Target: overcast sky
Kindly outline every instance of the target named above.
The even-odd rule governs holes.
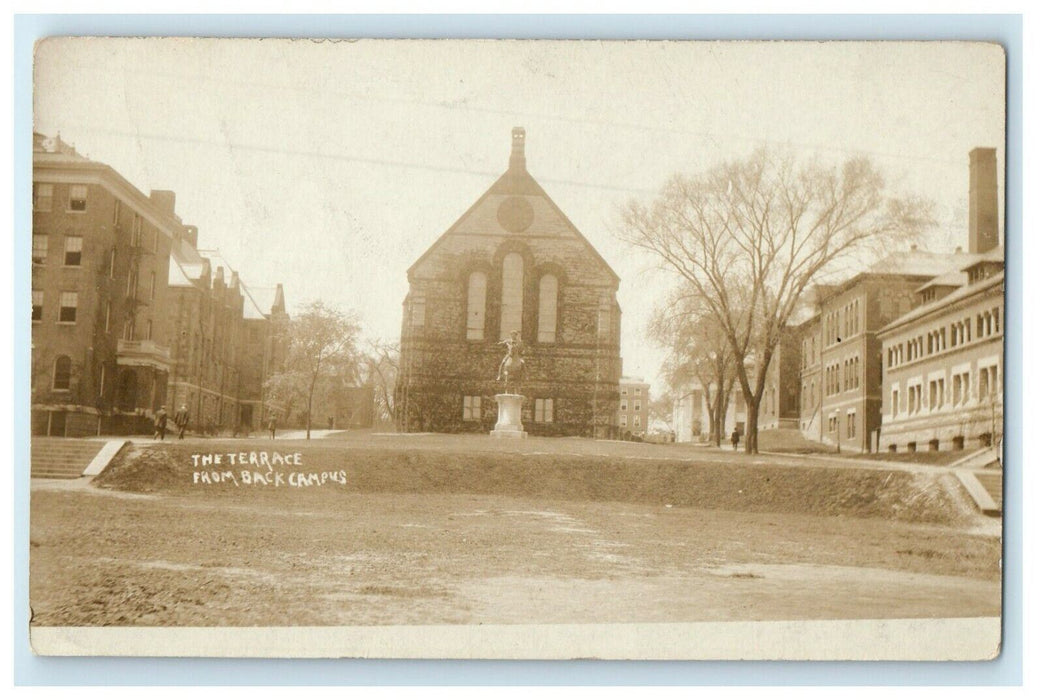
[[[1003,53],[984,44],[562,42],[426,42],[150,39],[60,39],[38,45],[35,69],[35,130],[73,143],[81,153],[112,166],[139,189],[174,189],[182,221],[199,226],[199,247],[218,248],[252,286],[283,284],[290,309],[314,298],[359,314],[367,336],[397,339],[408,266],[506,170],[513,125],[527,128],[527,168],[622,278],[618,299],[623,311],[623,372],[657,383],[661,354],[645,340],[645,324],[667,285],[660,273],[614,238],[618,209],[628,198],[650,198],[674,172],[693,172],[767,144],[832,161],[863,153],[874,158],[895,186],[933,199],[941,226],[932,243],[940,251],[966,244],[967,152],[977,146],[997,147],[1003,183],[1004,144]]]

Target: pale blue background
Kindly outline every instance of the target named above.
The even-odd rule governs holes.
[[[37,658],[28,647],[29,324],[14,313],[14,434],[25,438],[14,444],[14,677],[16,685],[115,685],[482,684],[542,684],[869,685],[936,685],[1021,684],[1023,648],[1022,593],[1022,415],[1022,268],[1011,264],[1007,269],[1006,448],[1003,653],[997,661],[980,663],[712,662],[571,662],[143,659],[123,658]],[[14,231],[14,309],[29,307],[29,256],[32,110],[31,73],[33,44],[39,38],[56,35],[133,35],[329,37],[691,39],[943,39],[992,41],[1005,45],[1008,55],[1007,179],[1007,260],[1022,260],[1022,19],[1020,15],[950,16],[925,15],[683,16],[334,16],[201,15],[19,16],[14,21]]]

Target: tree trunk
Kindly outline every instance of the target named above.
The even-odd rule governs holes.
[[[747,426],[745,438],[745,452],[748,454],[758,454],[758,423],[760,403],[760,397],[750,399],[746,402],[747,408]]]

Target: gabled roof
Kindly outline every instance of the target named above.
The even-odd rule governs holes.
[[[550,206],[553,212],[559,216],[599,262],[610,274],[617,284],[621,279],[590,242],[570,220],[526,169],[524,154],[520,158],[515,145],[508,170],[502,175],[447,229],[439,237],[407,270],[407,275],[412,275],[415,270],[439,245],[449,235],[466,219],[472,214],[485,199],[492,195],[525,195],[543,197]],[[513,137],[518,133],[518,127],[513,132]],[[522,132],[524,144],[524,130]]]
[[[952,270],[934,278],[917,289],[917,293],[928,289],[941,286],[946,287],[959,287],[966,283],[967,279],[966,275],[960,270]]]

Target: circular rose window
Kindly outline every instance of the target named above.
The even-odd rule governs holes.
[[[526,230],[532,223],[534,216],[532,205],[524,198],[520,196],[512,196],[505,199],[498,208],[497,217],[499,223],[505,230],[516,233]]]

